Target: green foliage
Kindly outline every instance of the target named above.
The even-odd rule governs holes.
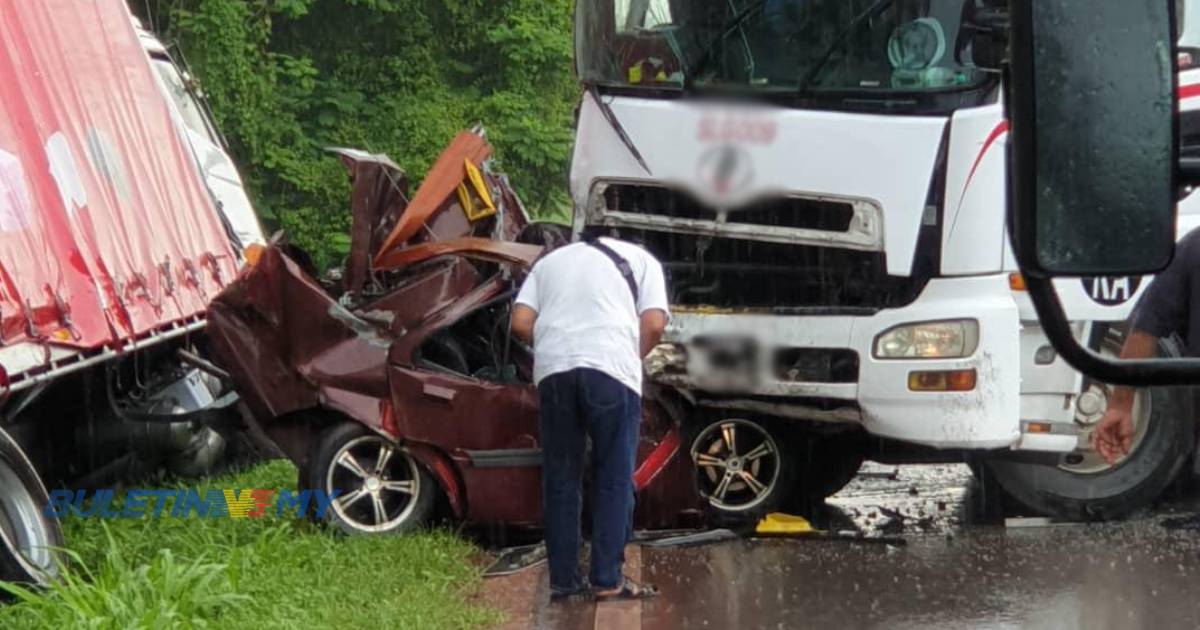
[[[65,520],[66,534],[74,550],[64,580],[41,592],[0,582],[0,592],[14,597],[17,603],[0,607],[0,628],[44,629],[85,628],[100,630],[167,628],[273,629],[408,628],[476,628],[499,622],[498,615],[465,601],[481,577],[471,561],[474,547],[449,533],[434,531],[386,537],[345,537],[290,516],[277,516],[271,511],[257,519],[201,518],[117,519],[103,522],[78,518]],[[239,474],[205,482],[197,489],[295,488],[296,468],[281,459]]]
[[[69,554],[80,570],[66,572],[62,581],[43,592],[0,582],[0,592],[5,592],[20,604],[5,609],[0,618],[9,617],[10,627],[33,628],[87,628],[119,630],[142,628],[197,628],[218,627],[209,622],[249,602],[249,598],[235,592],[223,565],[210,563],[199,557],[186,563],[178,560],[170,549],[162,549],[146,564],[133,564],[109,534],[105,553],[96,572],[87,568],[78,554]]]
[[[390,155],[418,180],[457,131],[480,122],[487,128],[501,166],[535,216],[560,216],[567,205],[566,183],[571,143],[572,110],[578,93],[572,73],[571,4],[566,0],[156,0],[149,20],[168,41],[175,41],[201,82],[247,180],[258,211],[270,228],[281,227],[323,266],[337,263],[346,247],[348,181],[340,165],[322,150],[330,146],[352,146]]]

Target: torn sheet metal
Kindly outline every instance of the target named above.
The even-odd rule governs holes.
[[[435,257],[449,255],[466,255],[495,262],[515,263],[526,267],[531,266],[543,250],[540,246],[515,243],[507,243],[476,237],[465,237],[449,241],[433,242],[391,252],[381,257],[379,267],[390,268],[400,268],[421,262]]]
[[[356,149],[335,148],[329,150],[338,156],[349,173],[352,181],[351,204],[352,223],[351,230],[351,243],[343,278],[344,290],[356,301],[367,279],[372,255],[378,249],[408,205],[408,180],[404,171],[387,156],[367,153]]]
[[[378,398],[386,396],[385,364],[392,334],[384,327],[374,326],[345,309],[276,246],[270,246],[256,265],[214,300],[209,311],[211,348],[220,365],[232,375],[238,390],[256,418],[273,419],[300,410],[314,408],[329,398],[331,390],[347,390]]]
[[[377,258],[400,246],[412,238],[443,205],[467,175],[463,165],[465,160],[476,166],[481,165],[485,159],[491,155],[492,148],[480,134],[464,130],[455,138],[430,169],[425,180],[410,204],[405,214],[386,238],[378,252]]]
[[[447,150],[410,201],[403,171],[386,157],[343,148],[335,151],[353,176],[351,253],[342,287],[324,288],[276,240],[253,267],[215,300],[210,311],[211,348],[264,431],[297,465],[304,466],[316,436],[330,424],[351,419],[404,445],[438,481],[457,517],[470,522],[539,526],[541,519],[541,453],[530,350],[510,338],[507,321],[517,281],[544,250],[541,245],[514,242],[564,238],[558,229],[530,225],[517,196],[502,175],[493,172],[484,160],[492,150],[477,132],[463,132]],[[636,476],[638,526],[660,528],[696,523],[703,507],[679,428],[683,412],[666,390],[647,386]]]
[[[471,236],[512,242],[529,223],[526,211],[504,175],[492,171],[488,159],[493,150],[480,131],[464,131],[454,138],[429,171],[419,189],[402,210],[394,224],[382,223],[372,229],[385,229],[387,234],[373,250],[372,264],[376,271],[394,270],[408,259],[396,256],[406,248],[429,242],[443,241]]]

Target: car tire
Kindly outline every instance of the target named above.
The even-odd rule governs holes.
[[[357,423],[348,421],[333,425],[323,433],[317,441],[307,466],[301,472],[302,488],[324,492],[326,497],[338,494],[323,515],[309,510],[309,517],[324,522],[349,535],[371,535],[394,534],[416,529],[426,524],[432,515],[439,490],[432,477],[403,447]]]
[[[1106,520],[1124,516],[1158,496],[1175,481],[1190,456],[1195,440],[1193,393],[1191,389],[1175,387],[1152,387],[1140,391],[1138,395],[1148,397],[1149,409],[1142,421],[1147,422],[1144,433],[1133,450],[1123,461],[1102,471],[1085,474],[1065,469],[1061,466],[996,458],[987,459],[987,467],[992,477],[1006,493],[1034,512],[1048,516],[1081,521]],[[1174,339],[1160,340],[1159,354],[1166,357],[1181,356],[1181,348]]]
[[[690,454],[695,470],[697,490],[707,503],[710,521],[718,525],[735,527],[754,525],[766,514],[775,510],[785,501],[792,486],[794,463],[792,454],[779,446],[788,444],[773,422],[749,416],[729,415],[705,421],[697,426],[690,441]]]
[[[4,431],[0,429],[0,580],[42,586],[48,585],[59,577],[64,559],[59,551],[65,547],[65,538],[59,520],[45,514],[45,509],[49,502],[49,496],[36,470],[18,444]]]

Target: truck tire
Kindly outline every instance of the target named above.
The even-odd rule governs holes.
[[[690,443],[691,460],[695,466],[697,488],[702,498],[707,501],[711,520],[720,525],[746,526],[755,524],[763,516],[781,506],[791,490],[795,464],[794,455],[786,446],[787,442],[772,423],[748,416],[730,416],[709,420],[701,425]]]
[[[65,540],[59,520],[46,516],[44,511],[49,502],[48,494],[36,470],[17,443],[4,431],[0,429],[0,580],[43,586],[57,579],[61,571],[62,559],[58,551],[65,547]]]
[[[1064,458],[1064,464],[1054,465],[990,458],[986,463],[995,480],[1005,492],[1033,511],[1048,516],[1081,521],[1106,520],[1120,517],[1148,504],[1163,493],[1176,479],[1190,456],[1195,440],[1193,392],[1188,388],[1155,387],[1139,390],[1134,408],[1135,423],[1139,423],[1139,435],[1132,451],[1125,459],[1113,466],[1106,465],[1090,470],[1080,470]],[[1097,348],[1107,354],[1113,353],[1112,342],[1124,340],[1118,329],[1098,330],[1100,344],[1108,343],[1109,347]],[[1159,343],[1159,355],[1169,357],[1182,355],[1180,346],[1175,340],[1165,339]],[[1093,336],[1093,348],[1098,339]],[[1145,422],[1144,432],[1140,427]]]

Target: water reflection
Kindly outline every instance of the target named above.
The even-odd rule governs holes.
[[[696,549],[644,550],[644,576],[664,590],[662,600],[644,608],[643,627],[837,628],[841,630],[888,628],[1064,628],[1200,628],[1199,570],[1200,533],[1165,531],[1152,516],[1114,524],[1011,528],[977,510],[979,487],[965,467],[907,467],[902,475],[868,474],[832,501],[820,518],[827,527],[853,526],[868,532],[903,532],[907,546],[838,542],[788,541],[740,541]]]

